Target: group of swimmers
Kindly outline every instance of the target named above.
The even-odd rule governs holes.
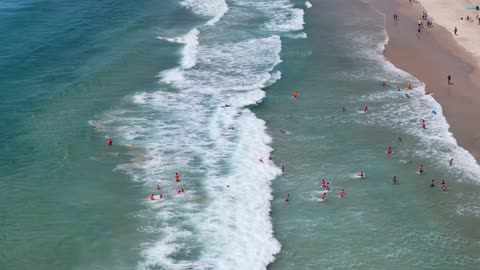
[[[321,198],[324,202],[326,199],[326,193],[330,191],[330,183],[322,179],[321,183],[323,191]],[[424,170],[423,165],[419,165],[418,174],[423,174]],[[339,193],[339,196],[343,198],[346,194],[343,187]],[[442,181],[441,186],[442,191],[446,191],[446,185],[445,181]],[[392,184],[399,184],[398,180],[395,175],[392,179]],[[426,129],[426,122],[423,118],[421,123],[422,129]],[[362,170],[359,174],[360,179],[366,177],[365,173]],[[411,83],[407,82],[406,86],[409,90],[413,90]],[[293,96],[296,101],[299,95],[296,90],[293,95]],[[387,152],[388,155],[392,154],[392,147],[388,147]],[[366,113],[368,112],[368,107],[366,104],[363,108],[363,112]],[[290,193],[285,196],[285,201],[289,201],[290,197]],[[381,82],[380,85],[383,86],[391,86],[385,82]],[[425,89],[425,95],[429,95],[432,93]],[[453,162],[453,158],[449,160],[449,165],[452,166]],[[431,187],[435,187],[434,179],[432,179]],[[284,173],[286,168],[282,164],[282,173]],[[282,129],[279,131],[283,134],[286,134],[286,131]],[[397,91],[401,91],[400,86],[396,86]],[[342,112],[346,111],[346,107],[342,107]],[[400,143],[402,143],[402,139],[400,136],[398,139]],[[406,96],[407,98],[411,98],[407,93]]]
[[[155,198],[156,195],[152,194],[150,196],[150,200],[161,200],[165,198],[163,195],[163,194],[158,195],[158,198]],[[177,172],[175,174],[175,182],[177,182],[177,183],[181,181],[180,178],[182,174]],[[177,196],[178,195],[180,195],[186,192],[182,186],[181,189],[176,191]],[[161,189],[161,188],[158,184],[156,187],[156,190],[160,191]]]

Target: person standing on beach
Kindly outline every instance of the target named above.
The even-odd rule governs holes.
[[[454,158],[450,159],[449,164],[451,167],[453,164],[453,159]]]
[[[454,34],[457,35],[457,31],[458,31],[456,26],[454,29]]]
[[[396,14],[395,13],[393,17],[395,22],[399,21],[398,20],[398,15]]]
[[[448,78],[448,84],[451,85],[452,84],[451,81],[452,78],[450,74],[449,74],[447,78]]]

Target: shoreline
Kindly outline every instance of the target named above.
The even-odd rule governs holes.
[[[397,67],[408,72],[425,84],[426,89],[434,93],[434,98],[442,107],[444,115],[450,126],[449,130],[457,141],[458,145],[470,152],[478,162],[480,158],[480,128],[475,125],[477,119],[480,114],[480,83],[474,81],[475,77],[479,78],[480,68],[477,58],[460,45],[448,30],[434,22],[434,27],[429,28],[425,27],[421,38],[416,38],[417,22],[424,8],[420,3],[410,3],[406,1],[393,0],[389,3],[375,3],[386,16],[385,24],[389,40],[385,46],[384,54],[387,59]],[[447,81],[448,74],[452,75],[453,84],[449,85]],[[399,21],[395,23],[393,19],[393,14],[399,14]]]

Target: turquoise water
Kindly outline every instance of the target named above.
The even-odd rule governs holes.
[[[392,66],[381,55],[386,38],[382,15],[361,1],[313,1],[310,10],[303,1],[275,0],[144,1],[56,2],[40,1],[4,1],[0,6],[2,38],[0,58],[0,125],[3,141],[0,162],[0,264],[3,269],[266,269],[432,269],[479,269],[480,247],[478,187],[479,166],[466,151],[456,146],[443,116],[430,113],[442,109],[431,97],[424,96],[422,83]],[[410,98],[377,85],[380,80],[403,86],[407,80],[415,85]],[[320,201],[320,180],[330,181],[333,192],[327,194],[327,201]],[[164,201],[148,201],[151,193],[165,195]],[[440,192],[440,180],[447,181],[448,192]],[[174,172],[182,172],[182,182],[174,183]],[[428,130],[421,130],[420,119],[427,119]],[[420,164],[425,166],[424,176],[415,174]],[[342,187],[348,193],[344,199],[336,196]],[[113,147],[106,146],[107,136],[114,139]],[[290,98],[295,90],[301,94],[297,101]],[[365,180],[355,177],[361,171],[367,172]],[[392,176],[399,178],[400,185],[391,185]],[[365,104],[371,109],[367,114],[360,113]],[[389,145],[394,149],[391,157],[385,153]],[[433,177],[438,185],[432,189],[429,185]],[[454,167],[446,162],[453,157]],[[289,203],[282,199],[290,193]],[[186,193],[175,194],[183,187]]]

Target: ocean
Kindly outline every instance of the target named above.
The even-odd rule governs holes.
[[[0,3],[0,29],[4,35],[0,42],[0,128],[3,140],[0,161],[0,269],[76,269],[275,269],[478,269],[480,265],[480,203],[478,199],[480,166],[468,152],[458,146],[436,100],[424,93],[424,84],[404,71],[397,69],[382,56],[388,38],[384,25],[385,16],[367,1],[221,0],[71,1],[7,0]],[[321,179],[330,183],[331,190],[322,201]],[[149,200],[150,194],[164,197],[160,200]],[[447,183],[447,191],[440,190],[441,180]],[[347,193],[343,199],[337,195],[342,188]],[[406,90],[405,83],[412,82],[413,90]],[[416,172],[421,164],[425,170],[421,175]],[[427,121],[427,129],[421,127],[422,118]],[[107,138],[112,138],[113,146],[107,146]],[[391,184],[395,175],[400,184]],[[380,86],[382,80],[392,86]],[[174,181],[178,171],[181,181]],[[357,177],[362,170],[366,178]],[[433,178],[437,186],[429,187]]]

